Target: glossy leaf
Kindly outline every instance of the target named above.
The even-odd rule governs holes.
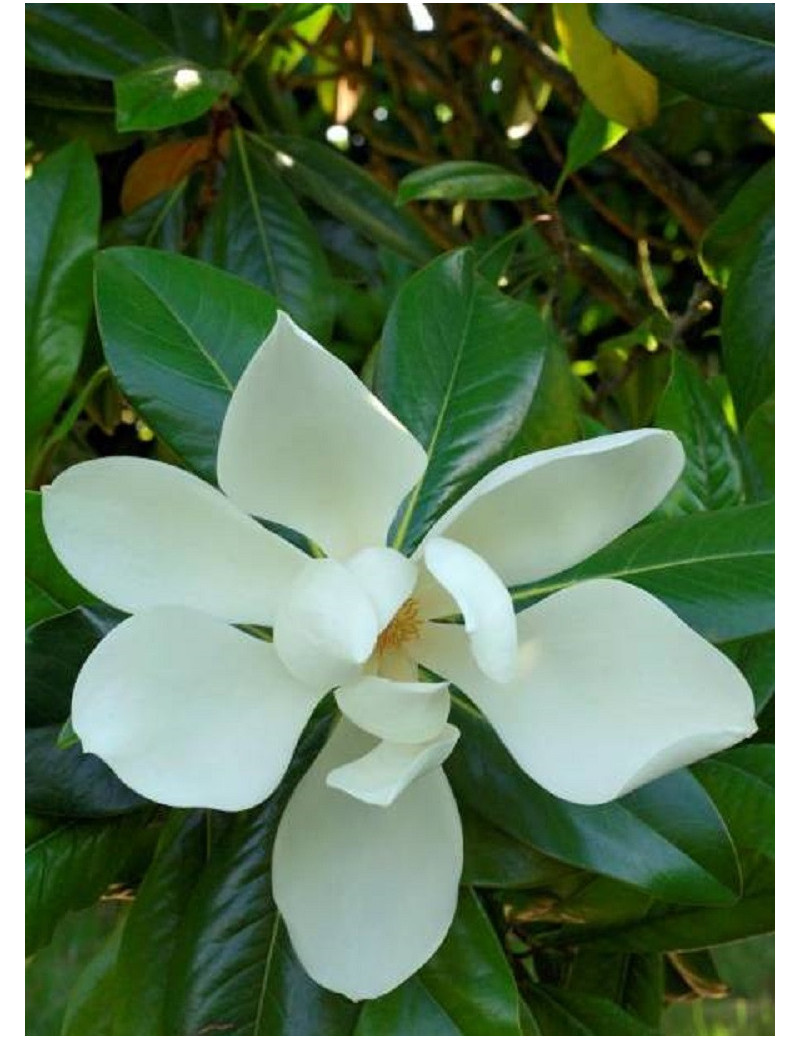
[[[181,179],[173,186],[152,196],[147,194],[145,201],[129,209],[122,203],[123,215],[104,226],[101,244],[105,247],[139,245],[158,248],[167,251],[179,252],[184,242],[186,219],[186,179]],[[153,188],[152,181],[148,179],[147,193]]]
[[[526,993],[526,1000],[541,1034],[546,1036],[567,1035],[626,1035],[637,1036],[658,1035],[655,1031],[607,998],[569,991],[553,986],[538,984],[529,988]]]
[[[745,442],[757,474],[753,482],[755,486],[755,496],[761,498],[773,497],[775,490],[775,400],[773,395],[760,404],[751,414],[744,431]]]
[[[568,176],[576,172],[591,162],[597,157],[618,143],[627,131],[627,127],[600,112],[588,99],[583,104],[577,121],[571,131],[567,143],[567,151],[563,168],[558,181],[557,192]]]
[[[61,1035],[86,1035],[91,1036],[112,1035],[112,1020],[117,978],[117,958],[124,921],[123,915],[100,948],[85,965],[70,993],[62,1024]]]
[[[192,121],[208,111],[221,95],[234,93],[237,86],[235,78],[224,69],[207,69],[181,58],[163,58],[136,68],[117,77],[114,82],[117,127],[120,131],[157,130]]]
[[[728,105],[756,112],[774,112],[774,5],[763,3],[741,4],[671,4],[649,3],[604,4],[592,4],[595,24],[606,36],[662,80],[693,96],[716,105]]]
[[[494,164],[474,161],[451,161],[424,167],[405,176],[398,186],[396,201],[398,205],[421,199],[470,200],[512,200],[532,197],[542,190],[525,177]]]
[[[142,814],[99,822],[83,822],[69,821],[45,834],[26,848],[26,954],[30,955],[50,940],[54,928],[66,912],[91,905],[111,883],[126,881],[126,869],[136,850],[137,842],[146,823]]]
[[[460,808],[464,842],[464,866],[462,874],[462,883],[480,888],[525,888],[548,887],[559,881],[577,874],[576,869],[539,852],[531,846],[512,837],[506,832],[493,825],[475,811],[463,805]]]
[[[520,429],[530,409],[542,369],[546,345],[551,334],[535,309],[506,297],[475,274],[472,255],[465,250],[439,258],[404,284],[395,300],[385,324],[375,381],[376,391],[387,406],[426,448],[429,460],[425,475],[402,508],[394,540],[407,548],[414,547],[434,520],[482,475],[498,463]]]
[[[227,1023],[227,1031],[235,1035],[292,1035],[349,1034],[356,1014],[355,1004],[314,984],[306,975],[295,957],[271,895],[270,854],[278,822],[293,787],[320,746],[330,719],[323,713],[312,722],[278,791],[261,806],[239,815],[214,850],[195,887],[181,921],[165,1007],[167,1034],[202,1035],[214,1023]]]
[[[81,605],[98,603],[96,598],[73,579],[59,562],[50,546],[42,522],[40,492],[25,491],[25,619],[26,627]]]
[[[167,1035],[164,1013],[168,990],[170,965],[177,944],[178,930],[196,881],[206,862],[209,821],[208,814],[202,811],[173,810],[161,834],[153,860],[140,886],[126,923],[119,950],[117,974],[118,979],[114,1015],[114,1032],[118,1035]]]
[[[743,468],[735,436],[716,397],[692,361],[677,351],[672,354],[672,371],[670,381],[660,401],[656,415],[656,426],[674,431],[682,442],[686,455],[686,465],[677,484],[659,508],[659,516],[678,516],[698,511],[723,509],[741,504],[746,496]]]
[[[521,772],[486,722],[459,698],[454,704],[451,719],[461,732],[461,739],[446,765],[458,799],[510,835],[559,860],[633,885],[658,898],[686,903],[731,904],[738,896],[740,880],[733,846],[721,817],[700,784],[685,770],[677,771],[614,802],[598,806],[586,806],[565,802],[546,792]],[[680,815],[674,812],[675,805],[681,805]]]
[[[116,5],[140,25],[145,27],[173,53],[212,67],[223,62],[224,55],[224,43],[222,19],[216,5],[204,3],[124,3]]]
[[[775,194],[775,165],[773,160],[763,166],[745,182],[724,210],[707,231],[701,243],[701,260],[704,270],[719,285],[726,286],[733,266],[741,249],[747,244],[762,218],[773,209]]]
[[[630,129],[639,129],[654,122],[658,114],[658,84],[654,77],[630,57],[611,44],[607,38],[595,28],[589,13],[590,4],[562,3],[552,5],[556,31],[579,85],[595,108],[608,118]]]
[[[692,769],[711,797],[725,820],[735,844],[742,851],[751,851],[773,858],[775,854],[775,750],[773,745],[753,744],[733,748],[696,765]]]
[[[721,648],[734,662],[746,677],[754,696],[757,713],[762,711],[773,697],[775,688],[775,635],[773,631],[762,635],[725,644]]]
[[[396,207],[392,195],[361,168],[326,145],[306,138],[271,135],[260,140],[286,182],[372,242],[386,247],[417,264],[425,263],[437,252],[426,234],[411,216]]]
[[[571,992],[577,992],[600,997],[610,997],[623,1011],[636,1018],[652,1029],[657,1029],[660,1022],[664,999],[664,975],[663,958],[657,954],[598,953],[590,948],[578,949],[570,967],[567,989]]]
[[[774,392],[775,380],[775,227],[774,212],[762,219],[733,266],[722,308],[722,334],[723,358],[740,424],[744,425],[757,406]]]
[[[26,183],[25,297],[26,345],[26,440],[30,448],[45,430],[65,396],[78,369],[91,311],[91,256],[96,247],[100,212],[100,191],[96,168],[90,151],[84,142],[74,142],[45,159]]]
[[[354,1035],[377,1036],[436,1036],[443,1035],[452,1036],[463,1035],[447,1013],[436,1001],[416,974],[384,996],[364,1003],[361,1007],[356,1025],[353,1031]]]
[[[265,150],[253,146],[250,138],[237,129],[232,136],[231,154],[221,192],[205,224],[198,248],[198,256],[270,292],[282,308],[287,310],[303,328],[324,342],[329,338],[332,324],[332,283],[326,260],[313,226],[289,189],[283,184]]]
[[[251,356],[263,341],[275,319],[276,309],[272,297],[231,275],[186,258],[146,249],[118,248],[99,254],[96,266],[96,293],[100,329],[108,363],[125,394],[148,424],[184,463],[208,480],[215,480],[217,444],[222,421],[233,389]]]
[[[145,28],[111,4],[101,3],[83,3],[61,4],[36,3],[26,6],[26,61],[37,67],[60,73],[73,73],[104,79],[110,79],[140,64],[167,54],[169,49]]]
[[[536,585],[520,587],[512,593],[517,610],[578,580],[608,576],[632,583],[660,598],[699,633],[712,641],[729,640],[771,631],[774,627],[774,507],[771,502],[721,511],[713,514],[701,513],[674,519],[648,523],[624,535],[580,565]]]

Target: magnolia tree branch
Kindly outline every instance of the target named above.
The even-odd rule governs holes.
[[[700,189],[683,175],[647,143],[630,132],[606,155],[634,176],[669,209],[693,241],[699,240],[714,217],[713,206]],[[477,15],[500,36],[524,53],[528,62],[539,76],[549,84],[573,113],[577,113],[585,99],[573,75],[561,64],[548,46],[531,36],[526,25],[501,3],[470,5]]]

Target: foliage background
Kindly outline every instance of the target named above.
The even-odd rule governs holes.
[[[770,1005],[749,986],[769,987],[769,948],[758,938],[746,962],[708,948],[771,930],[771,747],[774,740],[770,536],[774,487],[773,112],[774,5],[428,5],[432,23],[421,32],[398,4],[27,4],[26,500],[28,661],[27,722],[31,1035],[196,1032],[209,1025],[222,1034],[299,1032],[641,1034],[660,1028],[768,1034]],[[75,673],[98,637],[119,619],[72,582],[47,550],[36,489],[77,460],[107,454],[138,454],[187,465],[213,481],[216,437],[227,394],[224,381],[200,394],[205,362],[168,318],[197,294],[216,302],[194,332],[219,353],[226,378],[235,380],[245,360],[223,334],[231,312],[256,347],[276,301],[363,376],[413,430],[421,371],[432,408],[455,373],[470,441],[481,449],[465,464],[460,430],[450,429],[409,540],[448,503],[444,477],[461,490],[503,458],[619,429],[655,424],[676,431],[687,450],[688,470],[657,515],[583,566],[578,574],[627,574],[662,598],[735,659],[754,686],[761,714],[757,738],[596,815],[559,802],[520,777],[491,737],[459,718],[465,736],[449,770],[464,809],[468,853],[464,898],[449,947],[397,993],[357,1010],[313,987],[292,957],[271,902],[262,850],[274,828],[274,807],[242,815],[167,813],[144,804],[79,748],[57,746]],[[745,1020],[733,1012],[681,1012],[683,1001],[720,998],[731,978],[752,1000]],[[472,367],[457,368],[448,325],[474,305],[481,320],[466,329]],[[488,761],[494,786],[477,805],[468,798]],[[222,935],[226,954],[212,969],[205,954]],[[264,935],[276,942],[279,958],[264,969]],[[632,873],[620,850],[649,850]],[[505,337],[488,351],[486,331],[493,324]],[[163,928],[180,933],[178,950],[161,941]],[[600,833],[620,842],[613,855],[600,849]],[[175,90],[179,70],[190,71],[191,90]],[[442,981],[453,964],[462,977],[454,988]],[[590,852],[576,852],[574,834],[585,836]],[[622,71],[623,51],[642,63]]]

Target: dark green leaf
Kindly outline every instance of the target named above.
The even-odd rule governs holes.
[[[449,161],[422,168],[405,176],[398,186],[396,200],[398,205],[420,199],[471,200],[510,200],[528,198],[540,193],[541,189],[527,178],[491,163],[472,161]]]
[[[412,217],[397,208],[390,193],[380,185],[363,169],[325,145],[306,138],[272,135],[267,139],[261,139],[277,169],[288,183],[320,206],[376,244],[382,245],[418,264],[426,263],[437,251],[425,233]]]
[[[567,177],[591,162],[598,156],[612,147],[627,133],[627,127],[610,119],[595,108],[587,99],[583,104],[577,121],[569,134],[566,157],[556,191],[560,190]]]
[[[429,460],[425,476],[402,508],[395,541],[406,548],[414,547],[435,519],[473,483],[499,461],[520,430],[533,401],[551,333],[535,309],[505,296],[475,274],[472,253],[463,250],[437,259],[405,284],[392,305],[384,330],[376,372],[376,392],[426,449]]]
[[[113,1035],[112,1024],[116,982],[117,957],[124,921],[124,914],[99,950],[86,964],[71,991],[65,1012],[60,1035],[83,1035],[90,1036]]]
[[[101,822],[67,822],[41,837],[26,849],[26,951],[29,955],[48,942],[57,923],[66,912],[91,905],[112,883],[126,881],[126,868],[137,850],[137,842],[146,823],[146,818],[139,814]]]
[[[101,246],[106,247],[133,245],[152,246],[161,250],[179,252],[183,248],[186,223],[186,196],[187,180],[182,180],[173,188],[161,193],[139,206],[131,212],[105,224],[102,231]]]
[[[544,855],[529,845],[517,840],[487,821],[476,812],[462,805],[460,809],[464,841],[464,866],[462,874],[462,883],[478,887],[499,888],[523,888],[546,887],[558,881],[576,874],[575,869]]]
[[[674,519],[648,523],[624,535],[584,563],[538,585],[522,587],[512,593],[518,609],[579,580],[608,576],[632,583],[657,596],[700,633],[712,641],[730,640],[774,630],[774,504],[766,503],[711,513],[701,513]]]
[[[79,141],[66,146],[39,164],[26,186],[25,296],[26,344],[26,441],[30,450],[45,430],[65,396],[78,369],[91,310],[91,256],[96,247],[100,210],[100,189],[94,160],[86,144]]]
[[[145,27],[165,45],[171,52],[212,67],[222,63],[224,55],[223,25],[218,5],[205,3],[125,3],[115,5],[132,17],[138,24]]]
[[[745,675],[753,693],[757,712],[761,712],[773,697],[775,688],[775,635],[773,631],[762,635],[725,644],[721,648]]]
[[[658,1035],[655,1031],[608,999],[566,990],[552,986],[538,984],[529,987],[526,992],[526,999],[541,1034],[546,1036],[567,1035],[588,1035],[637,1036]]]
[[[117,74],[168,53],[168,48],[147,30],[111,4],[99,3],[50,4],[39,3],[26,5],[26,62],[54,72],[79,74],[104,79],[113,79]]]
[[[658,77],[676,88],[710,103],[758,112],[774,112],[774,4],[707,4],[614,3],[592,5],[594,22],[602,32]]]
[[[254,147],[251,139],[237,129],[232,136],[231,155],[221,192],[205,224],[198,248],[198,256],[270,292],[278,303],[291,314],[302,328],[325,342],[331,334],[333,296],[331,276],[314,228],[295,198],[276,173],[274,164],[262,148]]]
[[[570,967],[567,987],[570,992],[578,992],[610,999],[623,1010],[652,1028],[657,1029],[660,1022],[664,998],[664,970],[662,957],[656,954],[599,953],[590,948],[579,949]]]
[[[276,311],[272,298],[251,285],[214,268],[186,258],[146,249],[120,248],[104,252],[97,257],[96,288],[99,324],[108,363],[125,394],[149,425],[186,464],[208,480],[215,480],[217,443],[222,422],[233,389],[244,368],[273,325]]]
[[[178,930],[196,881],[206,862],[208,825],[208,814],[202,811],[174,810],[162,832],[153,860],[142,882],[127,920],[119,952],[114,1020],[114,1032],[118,1035],[167,1035],[164,1012],[168,989],[170,963],[176,949]]]
[[[508,457],[514,457],[581,440],[579,401],[579,385],[571,370],[570,359],[563,342],[552,332],[545,340],[543,365],[533,400],[521,428],[508,451]]]
[[[734,433],[728,425],[722,407],[694,364],[689,358],[676,351],[672,356],[672,371],[670,381],[660,401],[656,415],[656,426],[674,431],[682,442],[686,455],[686,464],[679,481],[659,508],[661,516],[677,516],[698,511],[723,509],[741,504],[745,494],[743,469]]]
[[[701,785],[684,769],[645,786],[615,802],[597,806],[572,805],[549,794],[522,773],[486,722],[459,700],[454,701],[452,717],[462,736],[446,767],[460,800],[512,837],[564,862],[632,884],[659,898],[687,903],[730,904],[738,894],[740,881],[733,846],[723,822]]]
[[[233,94],[238,84],[231,74],[222,69],[207,69],[181,58],[161,58],[116,77],[114,84],[117,128],[123,132],[142,130],[156,130],[192,121],[210,109],[222,94]]]
[[[352,14],[352,3],[334,3],[333,5],[336,11],[342,20],[349,22]]]
[[[374,1036],[415,1036],[462,1035],[460,1030],[423,984],[417,974],[387,994],[374,1000],[365,1002],[362,1006],[353,1033],[357,1035]]]
[[[724,819],[737,848],[742,851],[752,851],[775,858],[775,805],[774,782],[775,757],[774,746],[766,744],[754,744],[734,748],[695,765],[692,770],[708,792]]]
[[[239,815],[213,852],[196,885],[182,919],[166,1002],[167,1035],[201,1035],[211,1031],[225,1035],[313,1035],[350,1033],[357,1009],[349,1001],[315,985],[305,974],[295,956],[272,899],[270,865],[271,849],[277,826],[291,791],[318,749],[327,729],[329,718],[323,713],[310,725],[284,781],[274,795],[261,806]]]
[[[775,165],[773,160],[763,166],[742,186],[722,213],[709,228],[701,242],[701,260],[705,271],[721,286],[727,285],[731,269],[740,251],[748,242],[761,219],[773,209],[775,194]]]
[[[773,496],[775,491],[775,400],[773,395],[760,404],[751,414],[744,431],[744,436],[750,459],[756,471],[753,494],[759,498],[768,498]]]
[[[37,492],[25,491],[25,622],[28,626],[81,605],[97,603],[96,598],[77,583],[61,565],[50,546],[42,523],[41,494]]]
[[[723,358],[740,424],[746,423],[755,408],[775,391],[775,315],[774,311],[775,271],[775,224],[773,211],[762,219],[733,266],[722,308],[722,332]]]

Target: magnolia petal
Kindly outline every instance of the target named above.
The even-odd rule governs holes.
[[[431,740],[441,732],[449,714],[450,700],[448,683],[398,682],[376,676],[369,676],[337,690],[336,697],[340,709],[360,728],[382,739],[403,744],[413,744]]]
[[[425,542],[424,559],[429,571],[454,599],[463,617],[464,626],[477,664],[488,677],[499,683],[509,682],[514,676],[517,653],[517,626],[512,600],[504,584],[487,563],[472,550],[449,539],[435,537]]]
[[[453,725],[446,724],[440,734],[425,743],[404,744],[382,741],[360,758],[332,770],[326,779],[328,786],[342,791],[368,804],[385,807],[391,805],[413,781],[441,765],[450,754],[459,736],[459,732]]]
[[[389,650],[379,655],[374,655],[375,671],[369,674],[377,674],[384,678],[403,683],[416,683],[419,678],[419,670],[416,662],[409,657],[403,649]]]
[[[417,579],[417,565],[396,550],[390,548],[374,547],[364,549],[345,561],[345,566],[355,576],[370,599],[377,615],[380,630],[386,627],[402,604],[410,597]]]
[[[270,794],[282,778],[302,730],[319,698],[285,672],[272,646],[201,613],[181,607],[161,607],[129,617],[105,637],[84,664],[75,686],[71,722],[85,749],[103,759],[126,784],[144,796],[169,805],[236,811],[257,804]]]
[[[644,429],[614,434],[535,453],[502,464],[482,479],[435,524],[427,537],[444,534],[472,548],[494,569],[507,586],[539,580],[581,562],[650,513],[673,486],[684,465],[684,452],[679,440],[669,431]]]
[[[318,542],[328,554],[343,558],[366,545],[384,544],[388,528],[402,499],[421,477],[427,461],[424,449],[342,362],[322,348],[281,311],[271,332],[250,362],[234,392],[224,420],[218,452],[218,476],[221,488],[246,512],[295,528]]]
[[[192,474],[164,463],[133,457],[110,457],[77,464],[58,476],[53,484],[43,489],[43,522],[53,549],[71,575],[106,602],[129,613],[165,604],[192,607],[231,622],[271,624],[277,604],[308,557],[240,511],[221,493]]]
[[[520,645],[517,678],[509,685],[492,684],[471,662],[465,635],[454,626],[428,623],[414,649],[423,665],[457,684],[478,705],[523,770],[551,793],[574,802],[593,804],[609,801],[668,772],[736,743],[755,732],[753,696],[739,669],[656,599],[636,587],[614,580],[596,580],[572,586],[523,611],[518,617]]]
[[[326,785],[326,777],[335,767],[367,752],[375,741],[344,720],[336,729],[324,750],[295,790],[279,825],[273,852],[273,892],[295,950],[306,971],[318,984],[356,1000],[375,998],[399,985],[431,957],[446,935],[454,915],[463,858],[461,828],[456,804],[441,767],[418,778],[387,808],[369,805]]]
[[[343,565],[332,559],[316,559],[308,562],[290,589],[277,614],[273,633],[275,649],[286,668],[298,679],[316,689],[327,690],[354,677],[370,657],[379,631],[378,620],[372,603],[355,576]]]

